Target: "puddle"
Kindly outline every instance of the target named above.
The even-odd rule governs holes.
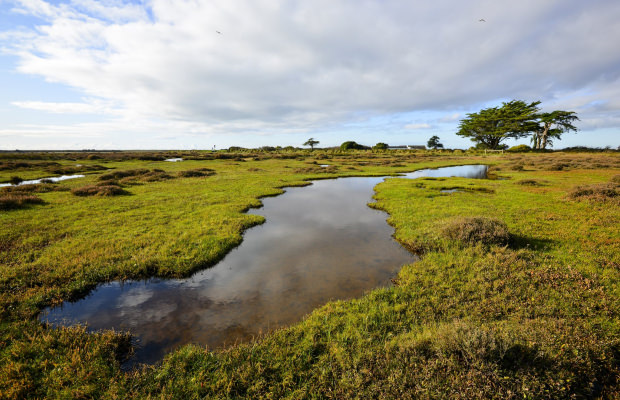
[[[0,184],[0,187],[14,186],[18,186],[32,184],[38,184],[44,181],[49,180],[47,181],[57,182],[71,179],[80,178],[84,177],[86,175],[62,175],[64,176],[56,177],[51,177],[43,178],[35,180],[26,180],[16,185],[15,185],[8,183],[4,184]]]
[[[179,162],[184,160],[181,158],[168,158],[170,159],[166,159],[163,161],[172,162]]]
[[[259,334],[300,321],[308,313],[331,300],[355,298],[374,288],[387,286],[403,265],[413,262],[415,257],[392,239],[393,229],[386,222],[387,214],[366,206],[372,199],[374,186],[382,181],[383,177],[345,178],[315,181],[310,186],[287,189],[284,195],[262,199],[265,206],[248,212],[265,216],[266,222],[245,232],[243,242],[214,267],[198,272],[188,279],[114,282],[101,285],[84,299],[44,311],[39,319],[55,325],[87,324],[90,331],[104,329],[129,330],[136,339],[136,352],[125,368],[141,363],[156,363],[167,353],[182,345],[190,343],[205,345],[212,349],[248,340]],[[417,176],[440,176],[440,170],[417,171]],[[458,170],[446,168],[450,174]],[[471,171],[469,166],[463,173]]]
[[[443,189],[445,190],[440,190],[441,193],[452,193],[463,192],[463,190],[461,189]]]

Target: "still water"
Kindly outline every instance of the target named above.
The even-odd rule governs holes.
[[[285,195],[263,199],[264,207],[249,212],[265,216],[266,222],[245,232],[243,242],[214,267],[199,272],[187,279],[172,280],[152,279],[144,281],[114,282],[101,285],[88,296],[76,302],[66,302],[60,307],[49,309],[42,313],[41,320],[57,325],[87,324],[90,330],[108,329],[129,330],[136,338],[136,353],[129,365],[156,362],[173,349],[185,344],[194,343],[216,348],[247,340],[259,334],[296,322],[317,307],[331,300],[353,298],[377,287],[387,286],[403,264],[414,262],[414,257],[392,239],[393,229],[386,222],[387,214],[368,207],[375,186],[385,178],[343,178],[315,181],[311,186],[287,189]],[[486,166],[467,166],[458,170],[451,168],[441,176],[452,176],[459,171],[467,175],[474,169],[478,171],[478,177],[486,176]]]
[[[38,184],[44,181],[58,182],[70,179],[81,178],[85,176],[86,175],[61,175],[63,176],[56,177],[52,177],[42,178],[34,180],[27,180],[23,181],[16,185],[15,185],[8,183],[4,184],[0,184],[0,187],[12,186],[16,186],[32,184]]]

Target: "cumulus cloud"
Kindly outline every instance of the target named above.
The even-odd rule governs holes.
[[[13,103],[20,107],[53,112],[105,113],[124,120],[158,120],[198,132],[311,130],[353,120],[357,114],[384,115],[422,110],[443,110],[448,114],[441,122],[452,122],[475,106],[500,99],[542,100],[552,105],[568,105],[584,114],[584,120],[598,121],[618,109],[620,98],[618,87],[620,56],[616,46],[620,39],[620,3],[615,0],[567,0],[500,2],[494,0],[413,2],[354,1],[226,0],[153,0],[145,2],[77,0],[63,1],[24,0],[12,2],[13,12],[39,17],[39,24],[0,35],[3,47],[19,58],[18,71],[68,86],[99,102],[71,103],[44,103],[35,98]],[[430,128],[429,124],[407,124],[408,129]]]

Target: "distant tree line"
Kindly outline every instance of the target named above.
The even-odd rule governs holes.
[[[530,137],[534,149],[545,149],[552,144],[553,140],[559,139],[563,133],[579,130],[572,124],[579,119],[575,112],[558,110],[542,114],[539,107],[540,101],[533,102],[529,104],[521,100],[513,100],[509,102],[504,102],[501,107],[494,107],[483,109],[476,113],[467,114],[467,118],[461,120],[457,135],[468,138],[477,143],[476,147],[490,149],[506,149],[506,145],[501,142],[507,139],[516,139]]]

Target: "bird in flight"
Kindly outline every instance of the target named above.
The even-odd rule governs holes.
[[[216,34],[217,33],[221,35],[222,33],[221,32],[216,30]]]
[[[479,22],[486,22],[486,20],[484,19],[480,19]]]

